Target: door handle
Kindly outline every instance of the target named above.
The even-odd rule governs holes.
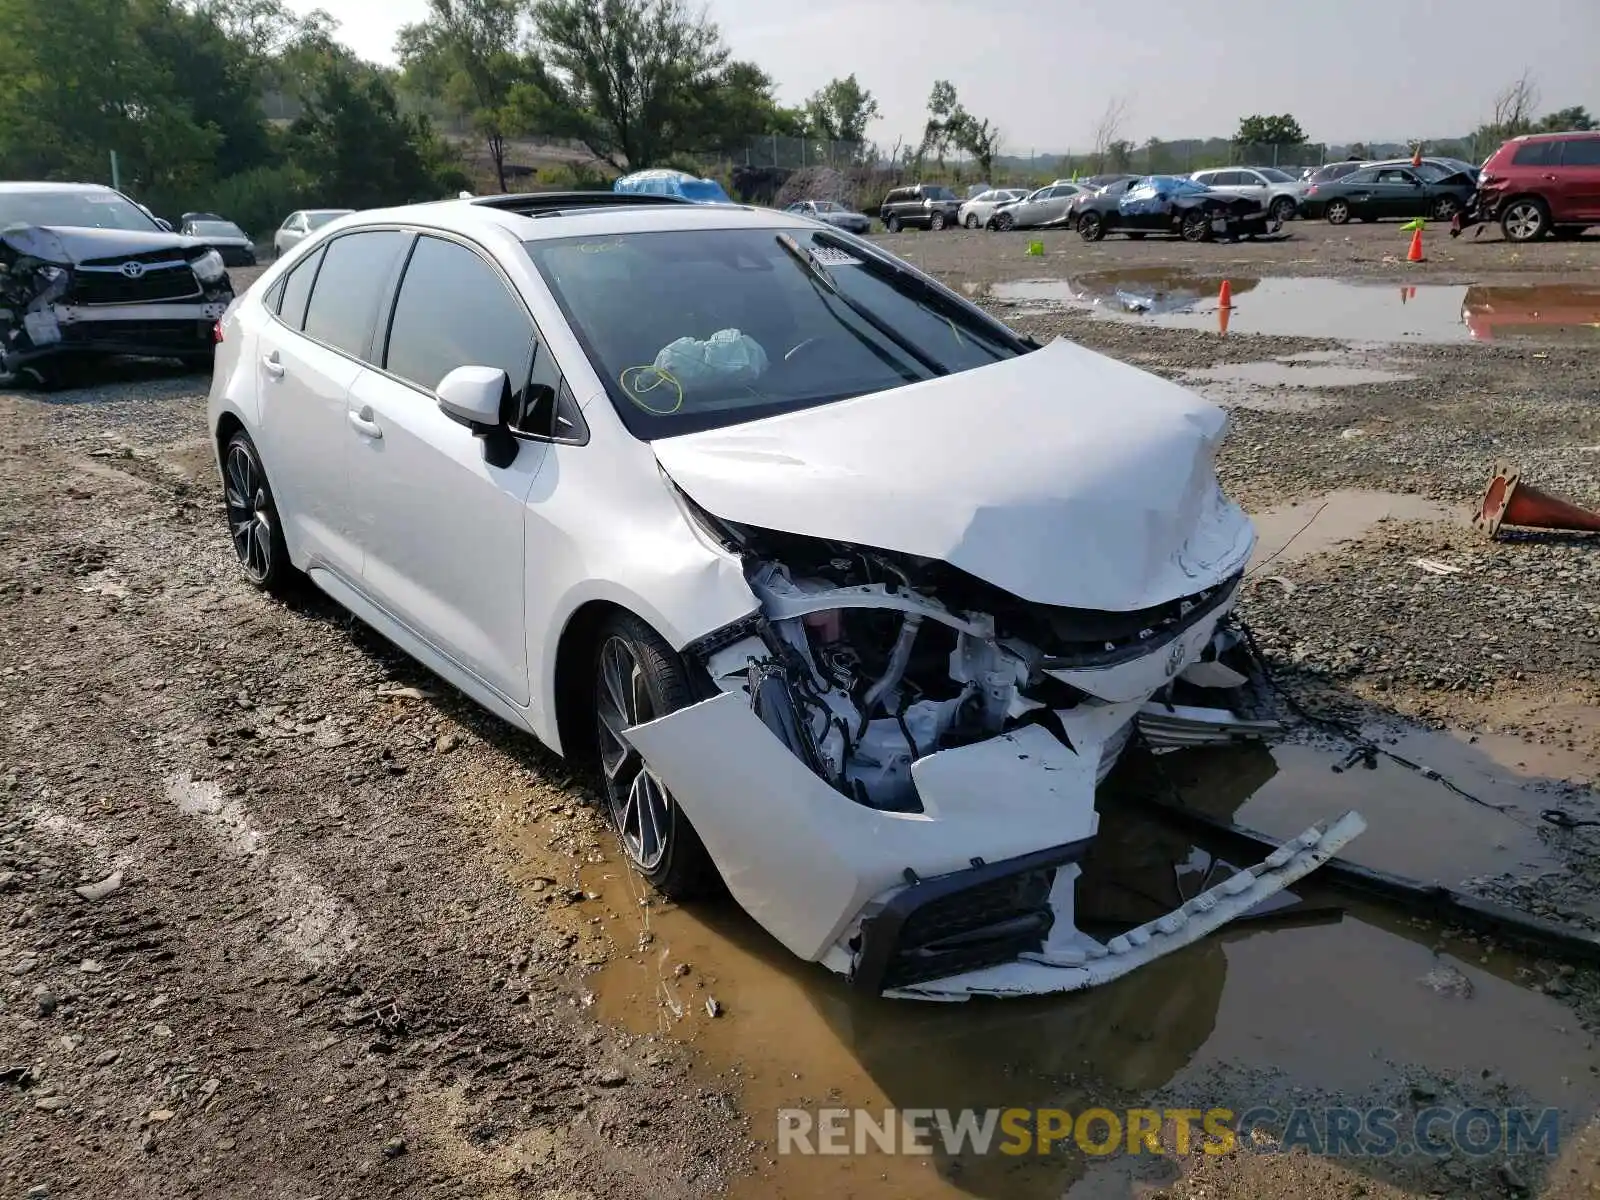
[[[1556,182],[1558,177],[1552,174],[1546,174],[1542,176],[1543,180],[1551,182]]]
[[[269,375],[275,378],[280,378],[285,375],[286,369],[281,362],[279,352],[275,350],[261,358],[263,367]]]
[[[359,412],[347,412],[347,419],[351,427],[363,436],[377,441],[383,437],[383,430],[374,419],[372,407],[368,405],[363,407]]]

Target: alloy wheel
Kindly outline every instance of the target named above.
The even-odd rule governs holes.
[[[1508,209],[1503,219],[1504,232],[1512,241],[1532,241],[1543,232],[1544,216],[1538,205],[1531,201],[1519,201]]]
[[[241,441],[229,446],[225,475],[225,502],[231,537],[238,560],[250,579],[258,585],[266,580],[272,569],[272,510],[267,492],[264,472],[250,447]]]
[[[642,872],[654,872],[666,856],[674,818],[674,806],[664,785],[655,777],[623,734],[625,730],[653,719],[657,715],[642,668],[631,644],[625,638],[613,636],[606,641],[600,653],[597,686],[597,710],[600,756],[610,816],[627,855]]]

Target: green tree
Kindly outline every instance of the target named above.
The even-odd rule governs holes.
[[[540,77],[555,131],[578,136],[594,155],[619,170],[639,170],[697,148],[702,139],[716,132],[706,122],[714,107],[705,103],[706,95],[717,90],[730,57],[717,26],[702,14],[691,11],[684,0],[535,0],[533,14],[537,48],[547,69]]]
[[[438,174],[445,157],[424,118],[401,114],[391,84],[380,74],[341,57],[329,56],[311,76],[302,114],[289,129],[292,159],[317,180],[325,204],[364,209],[437,197],[441,189]]]
[[[1545,132],[1589,131],[1597,128],[1595,120],[1584,106],[1575,106],[1554,111],[1547,114],[1539,121],[1538,128]]]
[[[1291,114],[1275,116],[1252,115],[1242,118],[1233,139],[1235,144],[1241,146],[1263,145],[1286,146],[1302,145],[1307,139],[1301,127]]]
[[[524,48],[523,0],[429,0],[429,15],[424,21],[401,28],[397,43],[398,56],[404,70],[403,85],[415,93],[437,98],[466,117],[485,144],[501,191],[507,191],[505,163],[506,139],[526,117],[526,92],[517,89],[538,86],[538,68]]]
[[[867,126],[880,116],[879,105],[870,91],[862,88],[853,73],[845,78],[835,78],[812,95],[804,106],[814,136],[829,140],[860,143],[865,142]]]
[[[703,96],[704,111],[696,122],[707,128],[719,130],[729,137],[746,137],[754,135],[775,135],[798,138],[806,136],[806,117],[802,110],[784,107],[777,102],[772,78],[756,64],[744,61],[730,61],[723,69],[714,84]]]
[[[107,179],[110,152],[117,151],[127,186],[134,190],[184,179],[209,161],[223,137],[199,119],[168,67],[143,39],[160,11],[142,0],[76,0],[72,3],[0,0],[0,170],[10,177]]]

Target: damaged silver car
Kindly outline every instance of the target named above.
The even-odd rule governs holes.
[[[0,381],[50,382],[56,368],[72,358],[95,355],[132,355],[181,359],[208,367],[213,351],[215,325],[234,296],[222,256],[202,241],[173,233],[121,193],[101,185],[0,182]]]

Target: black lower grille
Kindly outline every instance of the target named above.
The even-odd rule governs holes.
[[[978,865],[966,870],[916,883],[893,896],[881,912],[864,922],[853,982],[861,989],[876,993],[1014,961],[1023,953],[1041,950],[1055,920],[1048,899],[1058,866],[1082,858],[1093,840],[1086,839],[996,863]]]
[[[202,293],[195,276],[188,265],[148,270],[136,278],[131,278],[118,271],[78,271],[68,303],[86,305],[103,305],[149,303],[197,298]]]

